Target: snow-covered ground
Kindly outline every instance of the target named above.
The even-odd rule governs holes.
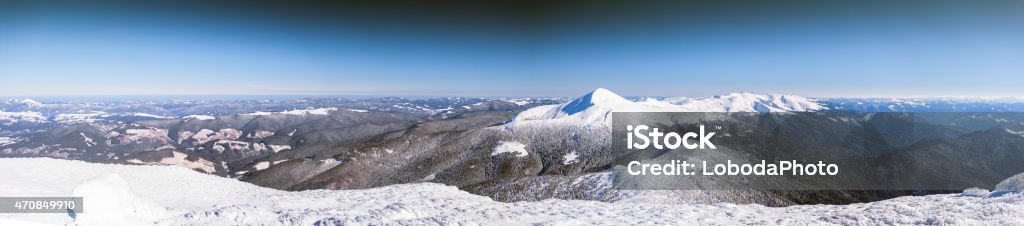
[[[0,158],[0,196],[83,196],[85,211],[74,221],[66,214],[0,214],[0,225],[60,224],[75,223],[82,225],[231,225],[242,224],[275,225],[391,224],[468,225],[590,225],[594,224],[611,225],[739,224],[826,225],[925,224],[1024,225],[1024,196],[1015,191],[991,197],[983,191],[969,193],[900,198],[864,204],[842,205],[810,205],[779,208],[756,205],[714,204],[661,204],[639,200],[629,200],[612,203],[588,201],[547,200],[538,202],[503,203],[461,191],[454,187],[430,183],[396,185],[364,190],[320,190],[297,192],[282,191],[259,187],[231,179],[204,174],[174,166],[139,166],[103,164],[41,158]]]

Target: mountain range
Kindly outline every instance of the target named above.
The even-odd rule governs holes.
[[[878,145],[855,150],[840,149],[852,153],[890,156],[895,160],[908,157],[924,158],[912,150],[934,146],[952,151],[969,144],[971,139],[992,139],[1009,135],[972,135],[1021,130],[999,127],[1024,120],[1011,114],[982,118],[965,115],[931,118],[900,118],[885,114],[870,118],[857,106],[880,106],[883,102],[846,99],[815,99],[791,95],[739,93],[699,98],[625,98],[605,89],[598,89],[576,98],[444,98],[422,99],[386,98],[361,99],[315,98],[287,101],[152,101],[96,103],[42,103],[21,99],[0,103],[0,157],[46,157],[135,165],[173,165],[281,190],[338,189],[358,189],[417,182],[441,183],[501,201],[526,201],[553,198],[610,201],[642,197],[668,197],[665,202],[711,202],[760,203],[770,205],[788,205],[798,203],[843,203],[874,200],[907,194],[864,194],[846,199],[810,198],[804,193],[753,192],[629,191],[612,189],[615,163],[624,155],[611,150],[611,116],[613,112],[847,112],[857,115],[851,123],[836,125],[867,132],[850,134]],[[965,103],[943,100],[948,105],[892,103],[890,110],[900,110],[896,106],[920,106],[945,107],[950,112],[1000,106],[1005,110],[1015,110],[1019,104],[997,102]],[[898,130],[902,124],[935,127],[934,132],[908,137]],[[1016,148],[1002,148],[1002,160],[1017,160]],[[1018,169],[992,169],[993,175],[1004,175]],[[1014,147],[1014,140],[1006,140],[1002,147]],[[819,146],[832,146],[823,141]]]

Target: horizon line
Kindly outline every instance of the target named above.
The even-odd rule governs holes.
[[[35,95],[0,95],[0,99],[8,100],[13,99],[72,99],[81,98],[88,99],[130,97],[138,98],[195,97],[208,97],[200,99],[214,99],[218,97],[287,97],[296,100],[311,98],[331,98],[335,97],[346,98],[358,97],[367,98],[386,98],[390,97],[401,98],[477,98],[575,98],[586,94],[574,95],[460,95],[438,94],[399,94],[394,94],[105,94]],[[862,96],[858,95],[840,96],[806,96],[797,94],[762,92],[733,92],[723,94],[696,96],[635,95],[627,95],[615,94],[627,98],[671,98],[675,97],[698,98],[703,98],[742,93],[748,93],[760,95],[789,95],[815,99],[864,99],[868,100],[879,99],[921,99],[934,100],[938,99],[981,100],[1019,100],[1024,101],[1024,96],[977,96],[937,95],[933,96],[917,95],[895,96]]]

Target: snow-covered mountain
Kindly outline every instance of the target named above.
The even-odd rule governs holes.
[[[970,189],[961,194],[951,194],[905,197],[875,202],[846,205],[801,205],[785,207],[768,207],[759,205],[711,204],[664,204],[654,200],[623,200],[615,203],[550,199],[537,202],[503,203],[462,191],[454,187],[431,183],[406,184],[359,190],[319,190],[292,192],[259,187],[227,178],[213,176],[177,167],[116,165],[41,158],[0,158],[0,171],[7,172],[0,177],[0,196],[84,196],[85,214],[28,214],[0,213],[0,225],[330,225],[436,225],[588,225],[677,224],[682,221],[697,224],[818,225],[939,224],[990,225],[1024,225],[1024,199],[1019,186],[1003,191],[990,193],[983,189]]]
[[[794,111],[817,111],[827,109],[815,101],[808,98],[792,95],[772,94],[734,93],[726,95],[698,98],[679,97],[667,98],[645,98],[640,101],[631,101],[603,88],[599,88],[569,102],[558,105],[548,105],[532,108],[517,115],[513,122],[544,120],[589,125],[610,125],[612,112],[771,112]]]
[[[529,109],[518,114],[513,121],[522,121],[543,120],[560,121],[585,124],[604,123],[610,125],[612,112],[644,112],[667,111],[678,111],[679,109],[675,106],[656,103],[652,104],[648,102],[634,102],[626,99],[606,89],[600,88],[574,99],[569,102],[557,105],[549,105],[541,106]]]
[[[772,112],[795,111],[799,112],[824,110],[826,108],[814,100],[800,96],[779,94],[730,93],[726,95],[698,98],[691,98],[681,97],[667,98],[659,100],[680,106],[684,111],[691,112]]]

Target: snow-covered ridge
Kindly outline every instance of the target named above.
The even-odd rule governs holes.
[[[102,112],[91,112],[87,113],[71,113],[59,114],[53,117],[53,121],[64,123],[92,123],[99,120],[105,114]]]
[[[5,183],[0,183],[0,196],[76,196],[85,197],[86,212],[72,218],[66,214],[18,214],[0,213],[0,225],[46,224],[51,225],[340,225],[420,225],[424,224],[465,225],[628,225],[642,224],[668,225],[686,222],[694,224],[735,225],[899,225],[911,224],[1024,225],[1024,195],[1012,192],[997,196],[975,196],[951,194],[896,198],[877,202],[843,205],[802,205],[778,208],[758,205],[712,204],[663,204],[655,202],[605,202],[551,199],[537,202],[503,203],[462,191],[454,187],[431,183],[403,184],[363,190],[318,190],[295,192],[268,189],[227,178],[214,176],[175,166],[138,166],[89,163],[78,161],[40,158],[0,158],[0,170]]]
[[[558,105],[548,105],[532,108],[518,114],[513,122],[544,120],[556,121],[589,125],[611,125],[611,112],[773,112],[796,111],[817,111],[827,109],[822,105],[811,99],[794,95],[741,93],[699,98],[678,97],[668,98],[645,98],[640,101],[630,101],[606,89],[599,88],[591,92],[566,103]]]
[[[49,117],[39,112],[33,111],[11,112],[7,112],[0,110],[0,122],[14,123],[19,122],[44,123],[51,122],[65,124],[92,123],[104,120],[108,117],[124,116],[143,117],[158,119],[164,119],[169,117],[145,113],[135,113],[113,114],[100,111],[83,111],[71,113],[64,113],[56,114],[51,117]]]
[[[780,94],[731,93],[731,94],[710,97],[696,98],[677,97],[661,99],[661,101],[680,106],[683,111],[692,112],[777,112],[792,111],[796,112],[817,111],[826,109],[822,105],[811,99],[799,96]]]
[[[319,108],[301,109],[297,109],[285,111],[277,112],[267,112],[259,111],[251,113],[244,114],[242,115],[257,116],[262,116],[275,114],[292,115],[327,115],[331,112],[340,110],[336,107],[330,107],[328,108]],[[356,112],[365,112],[367,111],[354,110],[350,110]]]
[[[112,114],[100,111],[91,111],[89,112],[67,113],[57,114],[52,117],[52,121],[55,122],[64,124],[87,123],[92,123],[104,120],[108,117],[122,116],[141,117],[157,119],[165,119],[170,117],[163,116],[145,113],[139,113],[137,112],[121,114]]]
[[[30,99],[22,99],[20,102],[27,105],[34,106],[42,106],[43,104],[41,102]]]
[[[189,116],[184,116],[181,118],[188,120],[213,120],[217,118],[215,116],[205,115],[187,115]]]
[[[0,111],[0,122],[12,122],[10,123],[19,122],[44,122],[48,119],[40,113],[31,111],[25,112],[10,112]]]
[[[44,106],[44,104],[38,101],[31,99],[26,99],[15,98],[11,99],[0,99],[0,104],[7,105],[13,105],[31,109],[37,109]]]
[[[12,123],[25,122],[38,123],[45,122],[49,119],[37,110],[44,105],[37,101],[30,99],[7,99],[0,102],[6,105],[13,105],[18,106],[15,108],[21,108],[21,110],[15,110],[0,108],[0,123]]]

